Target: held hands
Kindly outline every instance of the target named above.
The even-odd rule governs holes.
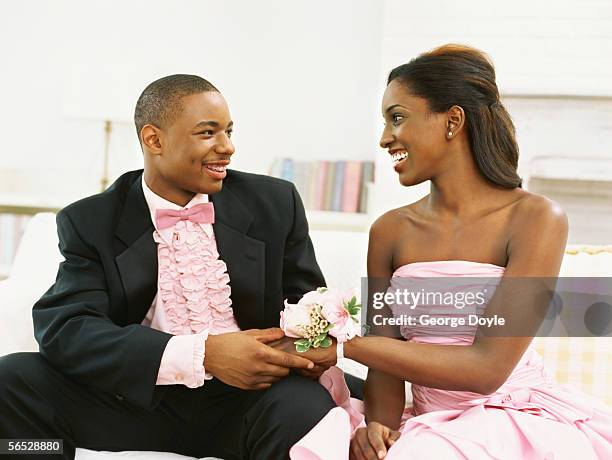
[[[377,422],[369,422],[366,428],[358,428],[355,433],[350,445],[350,452],[349,456],[350,460],[377,460],[385,458],[388,450],[400,436],[400,432],[389,428]]]
[[[284,332],[279,328],[271,328],[263,330],[256,329],[216,335],[209,335],[206,341],[205,370],[226,384],[243,389],[252,390],[268,389],[271,385],[287,375],[291,368],[303,370],[313,369],[314,365],[312,361],[304,357],[294,355],[267,345],[284,337]]]
[[[336,349],[336,339],[332,337],[332,345],[326,348],[311,348],[305,352],[297,352],[295,348],[295,338],[287,337],[282,338],[282,339],[269,343],[271,347],[293,355],[305,358],[316,364],[313,369],[296,369],[297,373],[305,377],[317,380],[323,373],[337,362]]]

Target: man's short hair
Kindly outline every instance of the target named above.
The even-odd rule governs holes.
[[[178,74],[161,78],[149,84],[141,94],[136,104],[134,120],[139,140],[141,131],[144,125],[149,124],[164,128],[170,126],[179,116],[183,108],[181,98],[190,95],[210,91],[219,92],[217,88],[206,80],[196,75]]]

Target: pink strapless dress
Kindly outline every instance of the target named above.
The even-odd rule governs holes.
[[[441,390],[412,384],[413,405],[405,410],[401,427],[401,438],[389,449],[386,460],[408,459],[532,459],[561,460],[612,459],[612,409],[603,403],[571,387],[555,383],[547,371],[532,342],[506,382],[494,393],[485,395],[464,391]],[[327,414],[311,431],[291,448],[290,457],[294,460],[347,460],[351,435],[358,426],[365,426],[361,401],[351,399],[340,370],[333,366],[319,380],[328,390],[338,405]],[[505,269],[495,265],[464,261],[439,261],[408,264],[401,267],[394,273],[394,277],[477,277],[502,278]],[[415,342],[462,345],[471,345],[474,336],[448,337],[431,337],[414,333],[409,327],[401,327],[402,334],[407,340]]]

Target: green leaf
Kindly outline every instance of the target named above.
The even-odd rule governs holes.
[[[327,336],[321,341],[320,346],[323,348],[327,348],[332,345],[332,341],[330,337]]]
[[[320,344],[327,336],[326,332],[321,334],[319,334],[313,341],[312,345],[314,348],[318,348]]]
[[[296,351],[300,353],[303,353],[309,350],[311,346],[310,347],[310,343],[307,339],[306,342],[307,343],[297,343],[301,341],[296,341],[295,343],[296,347]]]
[[[350,316],[354,316],[358,315],[361,309],[361,304],[358,304],[355,296],[353,296],[344,306]]]
[[[332,323],[328,323],[328,325],[324,328],[323,333],[325,333],[325,334],[331,330],[334,326],[334,324]]]
[[[310,343],[311,342],[307,339],[305,337],[294,342],[295,345],[309,345]]]

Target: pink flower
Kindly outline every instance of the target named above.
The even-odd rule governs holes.
[[[333,328],[329,332],[330,335],[336,338],[338,342],[342,343],[358,335],[360,330],[359,323],[352,318],[349,312],[344,306],[354,296],[350,291],[342,292],[338,290],[329,289],[325,294],[322,306],[322,314],[329,322],[333,324]]]
[[[312,305],[317,304],[322,305],[326,298],[326,293],[321,290],[317,290],[308,292],[302,296],[302,298],[298,301],[298,305],[308,308]]]
[[[285,299],[285,309],[280,314],[280,326],[288,337],[300,338],[304,337],[302,328],[299,326],[305,326],[310,324],[310,318],[308,309],[298,303],[299,304],[290,304]]]
[[[348,311],[342,306],[339,308],[334,305],[326,304],[322,311],[323,316],[327,319],[327,321],[333,324],[333,328],[329,332],[329,334],[337,338],[341,343],[353,337],[346,337],[349,333],[351,329],[350,326],[354,322],[350,316]]]
[[[327,333],[342,343],[358,335],[360,330],[359,322],[355,320],[345,306],[354,296],[351,291],[342,291],[335,289],[318,288],[320,289],[306,293],[297,304],[290,304],[285,300],[285,309],[281,314],[280,326],[288,337],[301,338],[305,336],[304,331],[300,326],[311,325],[310,312],[313,305],[319,305],[320,313],[333,327]]]

